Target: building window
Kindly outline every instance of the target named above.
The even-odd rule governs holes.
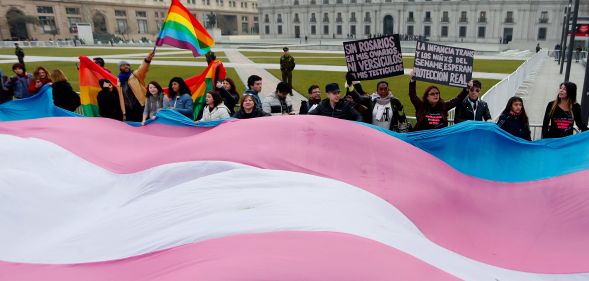
[[[41,14],[53,14],[53,7],[49,6],[37,6],[37,12]]]
[[[293,4],[295,5],[299,5],[299,1],[298,0],[294,0]]]
[[[540,40],[546,40],[547,28],[543,27],[542,27],[538,29],[538,35],[537,39]]]
[[[414,13],[412,12],[408,12],[408,15],[407,22],[414,22]]]
[[[329,23],[329,20],[328,13],[324,13],[323,20],[324,23]]]
[[[336,21],[337,23],[341,23],[343,21],[342,14],[338,12],[337,14]]]
[[[55,18],[52,16],[39,16],[39,23],[42,29],[43,33],[50,34],[55,34],[57,33],[57,29],[55,21]]]
[[[157,32],[158,32],[160,31],[163,24],[163,21],[161,20],[156,20],[156,22]]]
[[[441,29],[441,37],[448,37],[448,26],[442,26]]]
[[[325,35],[329,35],[329,27],[328,25],[324,25],[323,28],[323,34]]]
[[[311,25],[311,34],[314,35],[316,34],[316,26],[315,25]]]
[[[277,16],[277,23],[282,23],[282,16],[283,15],[279,14]]]
[[[116,20],[117,26],[117,33],[122,34],[126,34],[128,31],[128,27],[127,20],[125,19],[118,19]]]
[[[364,34],[367,35],[371,34],[371,29],[370,25],[365,25]]]
[[[311,0],[310,3],[312,5],[316,5],[316,0]]]
[[[548,12],[546,11],[542,11],[540,17],[539,22],[542,23],[548,23],[549,19],[548,18]]]
[[[248,33],[249,27],[248,22],[242,22],[242,33]]]
[[[294,23],[300,23],[299,16],[298,12],[297,14],[296,12],[294,15]]]
[[[431,22],[431,13],[430,11],[426,11],[425,14],[425,16],[424,21],[427,22]]]
[[[356,35],[356,27],[355,25],[351,25],[350,28],[350,34],[352,35]]]
[[[337,35],[342,35],[342,25],[337,25],[336,27]]]
[[[77,28],[76,24],[79,23],[83,22],[82,21],[80,17],[68,17],[68,22],[70,33],[77,33]]]
[[[430,37],[431,35],[431,27],[429,26],[424,26],[424,36],[426,37]]]
[[[143,18],[147,17],[147,13],[144,11],[136,11],[136,17]]]
[[[311,23],[315,23],[316,21],[315,13],[311,13],[310,23],[311,21]]]
[[[368,23],[372,22],[371,21],[371,19],[370,12],[366,12],[365,14],[364,21]]]
[[[351,22],[356,22],[356,19],[355,12],[351,12],[350,21]]]
[[[513,11],[507,11],[506,14],[505,23],[514,23],[513,15]]]
[[[462,11],[461,14],[460,19],[459,17],[459,22],[464,23],[468,22],[467,21],[467,13],[466,11]]]
[[[259,20],[258,16],[254,16],[254,22],[258,22],[258,18]]]
[[[126,17],[126,11],[124,10],[115,10],[115,16],[120,17]]]
[[[486,11],[481,11],[479,15],[479,17],[478,22],[481,23],[485,23],[487,22],[486,17]]]
[[[269,15],[267,14],[265,14],[264,21],[265,23],[269,23]]]
[[[138,33],[143,34],[148,33],[148,25],[147,20],[143,19],[139,19],[137,20],[138,26]]]
[[[459,29],[459,37],[466,37],[466,30],[467,30],[466,26],[460,26]]]
[[[343,0],[336,0],[336,4],[343,4]]]
[[[478,32],[477,37],[480,38],[485,38],[485,36],[486,28],[483,26],[479,26],[478,28]]]
[[[278,25],[277,28],[277,32],[280,36],[282,33],[282,25]]]
[[[408,27],[407,25],[407,34],[412,36],[413,34],[414,36],[414,27],[413,25],[409,25]]]
[[[265,26],[265,34],[269,34],[270,33],[270,29],[269,26]]]
[[[350,0],[350,4],[356,4],[356,0]]]
[[[441,22],[446,23],[450,22],[449,21],[448,11],[443,11],[442,16]]]
[[[79,15],[80,13],[80,8],[70,7],[66,7],[65,10],[66,10],[66,14],[71,15]]]
[[[329,0],[323,0],[323,4],[326,5],[330,4],[329,3]]]

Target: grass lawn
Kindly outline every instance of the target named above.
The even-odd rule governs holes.
[[[282,56],[283,52],[274,52],[254,51],[240,51],[240,53],[247,57],[272,57],[278,59]],[[295,59],[299,57],[343,57],[343,53],[305,53],[293,51],[290,51],[290,53]]]
[[[295,90],[305,96],[307,96],[308,87],[313,84],[319,85],[322,92],[322,98],[326,98],[325,89],[325,85],[332,82],[336,82],[344,92],[345,72],[323,72],[319,75],[314,71],[299,71],[295,70],[293,74],[293,81]],[[390,78],[382,79],[388,82],[393,94],[400,99],[405,108],[405,114],[415,116],[415,110],[410,102],[408,94],[408,84],[410,79],[408,75],[403,75]],[[444,99],[447,100],[456,96],[461,90],[460,88],[447,86],[437,85]],[[363,88],[366,92],[371,93],[375,92],[376,84],[379,80],[372,80],[368,81],[362,81]],[[483,86],[483,91],[490,88],[500,80],[486,79],[479,79]],[[420,98],[426,87],[431,83],[417,82],[417,93]],[[280,70],[267,70],[280,79],[281,75]],[[265,91],[271,90],[267,88]]]
[[[513,72],[525,61],[521,60],[492,60],[474,59],[473,71],[477,72],[500,73],[508,74]],[[297,64],[302,65],[319,65],[342,66],[346,66],[345,58],[342,55],[325,57],[321,57],[319,53],[314,53],[312,54],[307,54],[293,55]],[[253,62],[260,63],[270,63],[279,64],[279,55],[275,54],[271,57],[272,53],[265,53],[270,55],[268,56],[260,56],[256,54],[251,55],[247,55]],[[403,63],[405,68],[413,68],[414,57],[403,57]],[[252,52],[241,52],[244,53],[254,53]],[[334,54],[326,54],[330,56]],[[315,58],[309,55],[313,55]]]
[[[146,83],[153,80],[156,81],[162,85],[162,87],[167,87],[170,79],[176,76],[187,78],[202,72],[205,67],[174,66],[152,65],[149,71],[146,79]],[[27,64],[27,68],[32,72],[37,66],[42,66],[50,71],[57,68],[62,70],[65,74],[75,91],[79,91],[79,81],[78,72],[75,63],[71,62],[32,62]],[[233,68],[226,68],[228,77],[233,78],[240,94],[244,91],[244,85]],[[8,74],[12,75],[10,69],[12,64],[0,64],[0,68],[4,70]],[[118,64],[107,64],[106,67],[115,73],[115,75],[119,73],[115,71],[118,67]],[[134,69],[138,67],[138,65],[132,65]]]
[[[150,50],[142,49],[114,48],[110,49],[102,48],[24,48],[25,55],[35,56],[48,56],[67,57],[90,56],[112,55],[123,54],[137,54],[142,53],[147,54]],[[14,55],[15,51],[14,48],[0,48],[0,55]],[[162,53],[174,51],[175,50],[166,49],[164,50],[157,50],[157,53]],[[26,56],[25,57],[26,62]]]

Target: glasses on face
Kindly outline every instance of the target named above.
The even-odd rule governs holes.
[[[480,89],[479,88],[475,88],[473,87],[469,90],[472,92],[480,92]]]
[[[430,96],[438,96],[441,94],[438,92],[431,92],[427,94]]]

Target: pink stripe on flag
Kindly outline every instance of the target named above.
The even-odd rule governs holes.
[[[233,236],[189,244],[158,252],[125,259],[106,262],[66,265],[53,265],[27,264],[0,262],[0,276],[3,280],[22,281],[53,280],[65,281],[144,280],[175,281],[190,280],[223,281],[236,280],[245,281],[272,280],[313,281],[336,280],[341,281],[376,280],[458,280],[457,278],[413,257],[395,249],[371,240],[346,234],[326,232],[277,232],[271,233]]]

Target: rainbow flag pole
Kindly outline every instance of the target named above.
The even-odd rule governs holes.
[[[190,12],[187,8],[182,5],[179,0],[172,0],[168,13],[160,31],[154,47],[154,53],[156,47],[165,44],[182,49],[192,50],[194,58],[208,53],[215,44],[214,40],[207,31],[200,23]]]

